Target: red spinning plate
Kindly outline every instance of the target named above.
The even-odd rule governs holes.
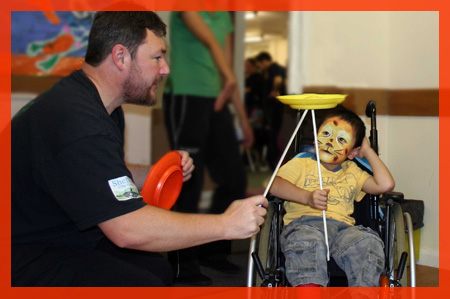
[[[143,196],[143,201],[150,205],[156,206],[165,209],[170,209],[176,201],[181,190],[183,179],[183,175],[181,165],[181,156],[179,152],[175,151],[171,151],[165,155],[155,164],[152,167],[146,178],[146,180],[141,191],[141,195]]]

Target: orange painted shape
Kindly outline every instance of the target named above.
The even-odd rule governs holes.
[[[66,34],[57,37],[54,41],[49,43],[43,48],[42,53],[42,54],[46,55],[51,54],[60,53],[64,52],[70,48],[74,42],[73,36]]]
[[[43,12],[45,16],[49,21],[55,25],[59,25],[61,22],[59,18],[56,14],[55,12],[51,11],[43,11]]]

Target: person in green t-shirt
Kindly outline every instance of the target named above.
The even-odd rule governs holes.
[[[205,166],[216,185],[209,213],[222,213],[233,199],[244,197],[246,188],[246,176],[245,169],[239,149],[239,142],[228,103],[232,104],[240,122],[242,143],[246,148],[253,144],[253,134],[247,118],[246,112],[238,91],[236,79],[231,66],[232,54],[231,35],[233,28],[229,12],[173,12],[170,21],[170,62],[172,70],[168,80],[163,101],[165,120],[172,149],[182,149],[190,153],[196,165],[192,178],[188,183],[184,184],[175,208],[179,212],[199,212],[198,207],[204,179]],[[168,254],[175,268],[177,282],[195,285],[208,285],[212,283],[211,279],[201,274],[199,263],[209,266],[226,273],[236,274],[240,269],[226,259],[231,246],[230,241],[221,241],[202,248],[199,261],[199,251],[197,247]]]

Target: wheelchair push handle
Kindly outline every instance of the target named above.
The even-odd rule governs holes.
[[[376,102],[372,100],[370,101],[369,101],[366,107],[366,111],[365,112],[367,117],[371,117],[372,115],[376,116]]]
[[[371,121],[370,137],[369,138],[371,146],[378,155],[378,138],[376,120],[376,102],[372,100],[367,104],[365,113],[367,117],[370,117]]]

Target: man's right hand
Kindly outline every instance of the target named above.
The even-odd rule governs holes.
[[[260,231],[260,227],[264,222],[264,217],[267,213],[266,209],[268,206],[268,201],[263,195],[258,195],[242,200],[237,200],[233,202],[221,216],[225,233],[224,239],[245,239],[251,237]]]

